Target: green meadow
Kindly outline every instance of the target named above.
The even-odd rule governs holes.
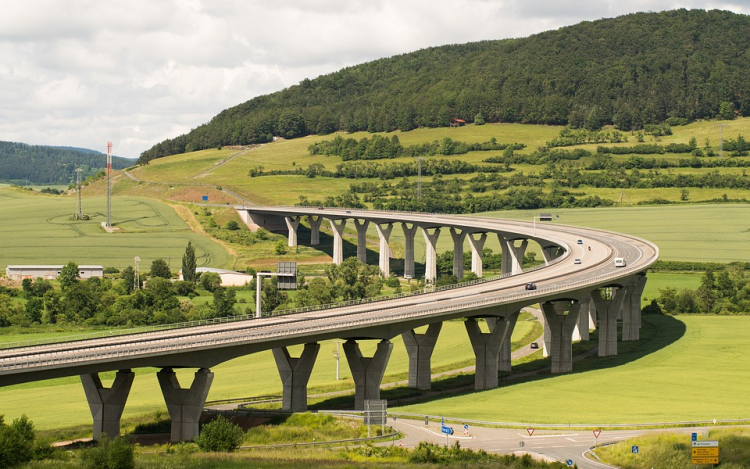
[[[750,347],[745,332],[750,326],[750,317],[666,316],[645,316],[641,342],[615,357],[586,359],[582,362],[576,362],[572,373],[535,380],[491,390],[401,407],[399,411],[496,422],[607,424],[664,422],[721,419],[750,419],[750,404],[747,400],[747,387],[750,380]]]
[[[26,413],[38,429],[51,429],[91,424],[91,419],[80,379],[76,376],[72,377],[30,383],[0,388],[0,415],[13,418]],[[212,369],[215,375],[208,399],[215,400],[260,396],[280,396],[282,389],[281,383],[271,350],[228,361]],[[432,359],[433,373],[473,365],[473,352],[462,321],[444,322]],[[309,393],[324,392],[340,389],[353,391],[354,386],[343,349],[340,349],[340,381],[336,382],[336,361],[333,353],[337,346],[335,341],[324,341],[321,346],[309,384]],[[156,368],[135,369],[136,377],[124,413],[124,419],[166,409],[155,374]],[[401,337],[392,338],[394,347],[386,372],[385,383],[406,379],[408,371],[408,358]],[[535,330],[536,321],[528,320],[529,314],[525,319],[519,320],[513,334],[514,346],[518,347],[537,338],[531,336]],[[183,386],[189,386],[195,370],[177,370],[178,378]],[[378,341],[361,341],[362,355],[372,356]],[[102,373],[104,385],[108,387],[114,378],[114,373]],[[303,346],[290,347],[293,356],[300,354]],[[54,402],[54,405],[38,405],[44,402]],[[29,399],[29,393],[33,393],[34,399]]]
[[[0,189],[0,237],[3,241],[0,251],[0,265],[21,264],[64,264],[71,261],[81,264],[91,264],[122,268],[133,264],[134,257],[140,257],[142,270],[147,272],[153,259],[162,258],[169,260],[173,271],[179,270],[185,247],[190,240],[197,249],[199,266],[223,267],[231,262],[231,256],[220,244],[191,230],[172,208],[157,200],[131,196],[112,197],[112,224],[120,231],[107,234],[100,225],[106,221],[106,199],[102,197],[85,197],[82,202],[83,211],[92,218],[86,221],[75,221],[70,218],[76,208],[76,199],[72,197],[33,195],[11,189]]]

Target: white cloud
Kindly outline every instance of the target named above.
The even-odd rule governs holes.
[[[676,8],[726,9],[742,13],[750,11],[748,1],[721,2],[697,1],[503,0],[289,0],[281,2],[250,0],[176,0],[168,1],[130,0],[126,2],[102,0],[5,0],[0,23],[0,140],[87,147],[101,150],[109,139],[115,141],[115,154],[133,157],[165,138],[174,137],[204,123],[225,108],[350,65],[437,45],[524,36],[566,25],[639,11],[657,11]]]

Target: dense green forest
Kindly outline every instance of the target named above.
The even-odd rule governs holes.
[[[267,142],[274,136],[293,138],[311,134],[327,134],[337,130],[381,132],[448,125],[454,117],[471,122],[516,122],[534,124],[567,124],[574,128],[596,129],[611,123],[624,132],[663,122],[678,124],[701,118],[750,116],[750,17],[727,11],[680,10],[655,13],[640,13],[574,25],[520,39],[491,41],[436,47],[354,66],[310,80],[273,94],[257,97],[223,112],[187,134],[159,143],[141,154],[140,164],[164,156],[225,145]]]
[[[83,178],[89,177],[106,168],[106,155],[101,153],[89,150],[59,147],[29,145],[22,143],[0,141],[0,181],[21,185],[40,184],[51,184],[60,185],[75,182],[75,168],[83,168]],[[112,156],[112,164],[114,169],[122,169],[132,165],[134,161],[130,159]]]

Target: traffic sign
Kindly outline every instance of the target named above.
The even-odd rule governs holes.
[[[704,440],[702,441],[696,441],[692,442],[692,447],[718,447],[718,441],[716,440]]]
[[[441,432],[447,435],[452,435],[454,432],[453,428],[448,426],[442,425],[441,430]]]
[[[531,438],[532,435],[533,437],[534,429],[534,428],[527,428],[527,432]]]
[[[719,447],[693,447],[692,450],[692,457],[719,457]]]
[[[631,448],[631,452],[634,454],[638,454],[639,452],[639,447],[636,445],[632,445]]]
[[[464,424],[464,430],[468,430],[469,428],[468,424]]]
[[[719,458],[717,457],[693,457],[692,460],[692,464],[696,465],[707,464],[718,464],[719,462]]]
[[[692,433],[691,436],[691,441],[695,442],[696,440],[697,442],[697,435],[699,434],[695,433]]]
[[[566,460],[567,466],[573,466],[573,460],[571,459]]]
[[[598,430],[593,430],[593,433],[596,439],[598,439],[599,435],[601,434],[601,430],[596,429]]]

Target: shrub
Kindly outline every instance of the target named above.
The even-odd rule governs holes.
[[[83,466],[88,469],[133,469],[135,466],[135,453],[134,446],[131,442],[124,438],[120,437],[110,440],[105,437],[99,443],[96,447],[89,449],[82,453]]]
[[[31,460],[34,454],[34,446],[35,432],[33,424],[24,414],[20,418],[16,419],[9,425],[4,424],[0,415],[0,468],[6,468],[15,466]]]
[[[220,415],[219,417],[204,425],[199,435],[194,441],[202,451],[208,452],[210,451],[217,452],[221,451],[226,452],[231,452],[237,449],[243,441],[244,433],[240,427]]]

